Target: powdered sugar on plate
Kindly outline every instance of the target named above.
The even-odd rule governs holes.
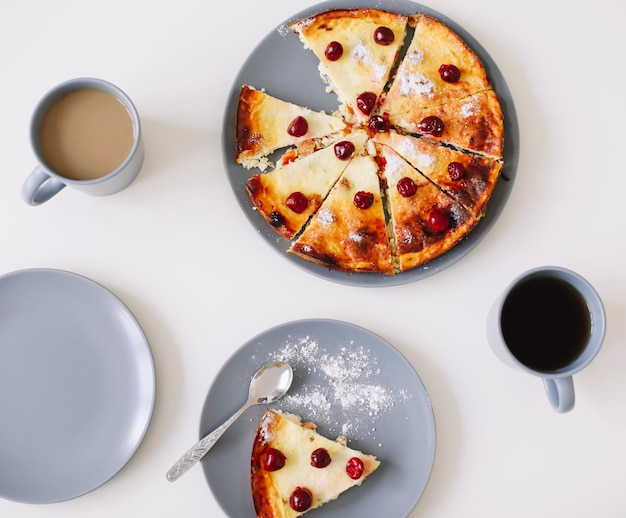
[[[396,389],[383,381],[382,374],[376,357],[372,355],[370,350],[351,341],[344,344],[338,343],[333,345],[332,349],[321,346],[318,341],[309,336],[293,337],[288,338],[283,346],[271,355],[270,361],[284,361],[290,364],[294,370],[294,384],[291,391],[280,400],[277,406],[282,410],[298,414],[305,421],[312,421],[333,433],[346,435],[351,439],[357,439],[369,435],[375,435],[377,419],[383,418],[386,411],[396,405],[404,403],[411,396],[406,391]]]

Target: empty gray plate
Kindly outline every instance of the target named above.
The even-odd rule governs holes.
[[[224,165],[233,191],[245,215],[264,240],[289,262],[316,276],[342,284],[367,287],[401,285],[428,277],[456,263],[476,247],[493,226],[504,208],[514,184],[519,160],[519,128],[513,98],[503,75],[490,55],[470,33],[453,20],[426,6],[407,0],[331,0],[310,7],[291,16],[266,36],[251,53],[234,80],[224,114],[222,140]],[[311,51],[304,48],[298,36],[287,27],[289,23],[328,9],[374,7],[405,14],[423,12],[438,18],[458,33],[481,59],[499,97],[504,117],[504,164],[501,176],[492,194],[486,214],[467,237],[446,253],[423,265],[396,275],[385,275],[373,273],[351,273],[328,269],[286,252],[291,243],[277,234],[265,221],[250,201],[244,184],[254,171],[247,171],[235,162],[235,125],[239,94],[243,84],[251,85],[281,99],[331,113],[338,108],[336,94],[326,92],[326,85],[322,82],[317,68],[318,60]]]
[[[64,271],[48,269],[29,269],[0,276],[0,497],[26,503],[51,503],[75,498],[100,486],[116,474],[131,458],[145,435],[152,415],[155,396],[155,372],[149,345],[138,323],[124,304],[108,290],[87,278]]]
[[[349,440],[349,446],[377,456],[382,464],[359,488],[350,489],[337,499],[314,511],[318,518],[406,517],[419,500],[428,483],[434,462],[436,439],[434,415],[426,389],[414,369],[398,351],[382,338],[363,328],[341,321],[322,319],[311,319],[286,323],[267,330],[249,340],[225,364],[213,382],[202,412],[200,435],[205,435],[232,415],[245,401],[250,377],[264,364],[278,360],[288,361],[294,369],[294,381],[287,395],[271,407],[302,416],[302,420],[315,422],[320,433],[332,439],[343,433]],[[250,460],[254,433],[264,409],[263,405],[248,410],[222,437],[201,462],[211,490],[228,517],[255,518],[250,486]]]

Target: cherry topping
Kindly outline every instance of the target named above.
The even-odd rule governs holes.
[[[285,225],[285,221],[284,218],[281,213],[277,211],[273,211],[269,216],[269,220],[270,224],[274,227],[280,227]]]
[[[434,208],[431,212],[428,219],[428,223],[431,228],[436,232],[445,232],[450,226],[450,220],[448,216],[445,211],[439,208]]]
[[[302,512],[308,510],[312,503],[312,495],[310,491],[306,488],[300,487],[296,487],[290,497],[290,505],[295,511]]]
[[[377,96],[372,92],[363,92],[357,97],[356,102],[358,108],[363,114],[368,115],[372,112],[377,100]]]
[[[285,204],[294,212],[299,214],[303,212],[308,206],[309,202],[305,195],[298,191],[289,194]]]
[[[346,465],[346,472],[349,477],[354,480],[358,480],[362,476],[364,469],[364,465],[360,458],[355,457],[351,457],[353,458],[349,459]]]
[[[462,178],[465,174],[466,170],[463,164],[459,162],[450,162],[447,168],[449,176],[453,180],[458,180]]]
[[[331,41],[327,46],[325,50],[325,56],[328,60],[333,61],[337,61],[343,54],[343,48],[342,44],[336,41]]]
[[[306,119],[302,116],[298,116],[289,125],[287,130],[290,135],[294,137],[300,137],[306,134],[308,130],[308,123]]]
[[[311,466],[318,468],[323,468],[327,466],[331,463],[331,459],[330,455],[326,449],[322,448],[318,448],[312,452],[311,457]]]
[[[375,30],[374,35],[374,39],[377,44],[383,45],[387,45],[391,44],[394,40],[394,35],[393,31],[389,28],[384,26],[380,26]]]
[[[449,83],[455,83],[459,81],[461,73],[459,69],[455,65],[451,64],[442,64],[439,69],[439,73],[442,80]]]
[[[371,192],[360,191],[355,194],[354,199],[354,204],[357,208],[362,209],[366,209],[370,207],[373,203],[374,199],[374,196]]]
[[[438,137],[442,135],[444,127],[443,121],[439,118],[435,116],[426,116],[418,125],[418,129],[423,133],[429,134]]]
[[[264,456],[262,464],[263,469],[267,471],[275,471],[279,470],[284,467],[286,458],[282,452],[274,448],[268,447],[264,452]]]
[[[397,189],[401,196],[405,197],[409,197],[414,195],[417,190],[417,186],[415,182],[409,177],[403,177],[398,181],[397,185]]]
[[[373,131],[379,133],[384,133],[390,131],[390,124],[388,118],[380,115],[375,115],[370,118],[368,123],[368,127]]]
[[[342,141],[334,144],[334,151],[337,158],[341,160],[346,160],[350,158],[353,154],[355,150],[355,147],[353,143],[349,141]]]

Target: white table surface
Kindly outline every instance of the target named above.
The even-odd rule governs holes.
[[[105,2],[9,0],[0,3],[0,140],[2,152],[0,203],[0,274],[32,267],[60,268],[84,275],[108,287],[128,305],[148,335],[157,369],[157,398],[150,429],[134,457],[114,478],[88,495],[59,504],[31,505],[0,500],[0,517],[17,518],[224,516],[199,468],[172,485],[164,472],[197,437],[201,409],[214,376],[236,348],[265,329],[292,320],[323,317],[342,320],[368,328],[394,345],[417,370],[431,397],[437,424],[437,452],[431,480],[410,517],[626,517],[623,483],[626,463],[626,358],[624,201],[626,196],[626,163],[622,155],[626,139],[625,5],[614,0],[600,0],[583,8],[536,0],[521,2],[442,0],[426,4],[463,25],[486,48],[500,68],[514,97],[522,137],[517,180],[505,209],[490,233],[461,261],[432,277],[393,288],[357,288],[333,283],[304,272],[283,259],[256,234],[234,198],[224,170],[220,143],[224,105],[238,70],[258,42],[291,15],[316,3],[310,0],[289,0],[221,2],[219,19],[212,1],[112,0]],[[76,76],[96,76],[114,82],[132,97],[142,117],[147,151],[145,165],[137,180],[123,193],[96,199],[68,189],[41,207],[28,207],[19,196],[21,184],[35,164],[28,138],[29,119],[36,101],[53,85]],[[570,414],[557,414],[549,406],[539,380],[501,365],[487,345],[484,328],[487,310],[504,285],[523,270],[542,264],[558,264],[578,271],[595,285],[606,305],[608,326],[604,347],[593,363],[575,377],[577,404]]]

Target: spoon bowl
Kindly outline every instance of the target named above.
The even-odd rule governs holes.
[[[289,364],[282,362],[274,362],[263,367],[256,372],[250,382],[247,401],[233,416],[216,429],[205,436],[184,454],[168,471],[166,477],[171,483],[179,478],[206,455],[206,454],[229,427],[250,407],[259,404],[270,404],[280,399],[290,389],[293,379],[293,370]]]

